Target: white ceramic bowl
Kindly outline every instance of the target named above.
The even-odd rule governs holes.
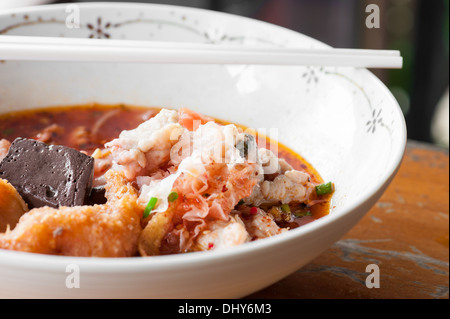
[[[51,256],[0,250],[0,297],[40,298],[236,298],[245,296],[274,283],[302,267],[338,240],[361,219],[382,194],[395,174],[404,152],[406,137],[404,118],[397,103],[389,91],[375,76],[365,69],[343,68],[248,66],[167,65],[18,62],[0,62],[0,112],[48,106],[92,103],[123,103],[174,108],[187,107],[221,119],[257,128],[278,128],[280,141],[305,157],[321,174],[325,181],[334,181],[337,189],[333,198],[333,208],[330,214],[316,221],[278,236],[250,243],[228,250],[146,258],[110,259]],[[228,44],[291,47],[326,47],[323,43],[295,32],[262,22],[236,16],[196,9],[160,5],[91,3],[80,5],[80,28],[68,28],[64,22],[73,9],[63,5],[44,6],[0,12],[0,34],[81,37],[97,36],[110,38],[224,43]],[[66,281],[75,269],[80,271],[80,288],[67,288]]]

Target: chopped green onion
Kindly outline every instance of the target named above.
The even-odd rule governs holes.
[[[282,204],[280,208],[281,208],[282,211],[286,213],[290,213],[291,212],[290,208],[288,204]]]
[[[296,212],[295,211],[294,216],[298,218],[306,216],[312,216],[312,213],[309,211],[305,211],[307,212]]]
[[[176,192],[171,192],[168,196],[168,200],[169,202],[173,202],[178,199],[178,193]]]
[[[315,186],[316,194],[320,196],[320,195],[324,195],[332,193],[334,190],[334,184],[331,182],[330,182],[323,184]]]
[[[150,215],[151,212],[155,207],[158,200],[158,198],[154,197],[152,197],[149,201],[144,211],[143,217],[146,218]]]

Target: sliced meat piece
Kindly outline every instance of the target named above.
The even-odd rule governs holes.
[[[178,115],[177,111],[163,109],[156,116],[141,124],[135,129],[127,131],[122,131],[118,138],[104,145],[111,151],[113,162],[118,165],[125,173],[127,178],[132,182],[137,176],[148,175],[155,171],[170,160],[170,151],[174,144],[178,142],[179,138],[185,129],[178,123]]]
[[[251,195],[243,200],[245,203],[250,205],[259,206],[266,203],[273,204],[280,203],[287,204],[293,201],[302,202],[308,201],[311,194],[314,188],[314,184],[310,182],[310,177],[307,173],[295,170],[290,170],[276,177],[271,181],[266,180],[255,186]]]
[[[258,208],[256,214],[248,216],[243,217],[242,220],[252,240],[255,240],[270,237],[279,234],[289,230],[286,228],[280,228],[276,223],[271,215],[267,213],[263,210]]]
[[[206,230],[202,231],[200,235],[198,236],[195,244],[193,250],[203,251],[208,250],[230,248],[244,243],[250,241],[250,237],[244,225],[239,216],[230,216],[229,221],[224,221],[220,220],[209,222]]]

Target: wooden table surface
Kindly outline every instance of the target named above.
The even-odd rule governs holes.
[[[449,160],[448,151],[427,144],[408,142],[404,158],[398,173],[382,197],[357,225],[339,241],[310,263],[288,277],[267,288],[248,296],[247,298],[298,299],[437,299],[449,299]],[[367,288],[366,279],[371,273],[365,271],[368,264],[377,264],[379,269],[379,288]]]

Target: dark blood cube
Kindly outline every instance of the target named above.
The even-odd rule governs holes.
[[[74,149],[63,146],[49,145],[35,140],[23,138],[17,138],[11,145],[8,154],[0,163],[0,178],[6,179],[15,187],[30,209],[45,206],[57,208],[61,206],[76,206],[85,204],[91,190],[94,171],[94,159]]]

